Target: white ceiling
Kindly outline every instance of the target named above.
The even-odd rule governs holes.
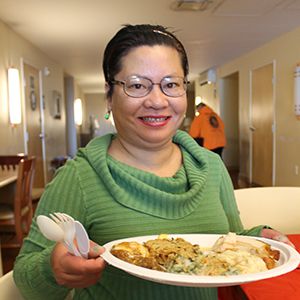
[[[211,67],[217,66],[260,46],[276,37],[294,29],[300,25],[300,0],[214,0],[207,11],[174,11],[169,8],[174,0],[113,0],[109,1],[93,0],[0,0],[0,19],[9,25],[12,29],[31,42],[56,61],[61,64],[67,74],[74,76],[85,93],[100,92],[103,88],[103,76],[101,68],[102,55],[105,45],[115,32],[124,24],[132,24],[143,23],[160,24],[174,29],[177,35],[185,46],[189,56],[191,79],[201,72]]]

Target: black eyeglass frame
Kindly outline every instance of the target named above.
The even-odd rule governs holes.
[[[150,79],[146,77],[142,76],[129,76],[125,81],[119,80],[112,80],[108,82],[111,84],[118,84],[123,86],[123,90],[126,95],[133,98],[141,98],[147,96],[152,90],[154,85],[159,85],[162,92],[164,94],[169,97],[175,98],[183,96],[186,93],[188,85],[191,82],[185,79],[187,78],[176,76],[169,76],[163,77],[159,83],[155,83]],[[134,96],[130,95],[126,89],[126,80],[132,77],[135,77],[144,79],[148,80],[152,84],[145,95],[139,96]],[[183,79],[184,88],[184,92],[182,94],[175,96],[169,94],[164,91],[162,85],[162,81],[168,78],[178,78]]]

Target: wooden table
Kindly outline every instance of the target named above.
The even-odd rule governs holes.
[[[17,174],[12,172],[0,172],[0,188],[1,188],[7,185],[16,181],[17,181]]]
[[[14,199],[15,192],[17,179],[17,170],[4,171],[0,170],[0,203],[13,203]]]
[[[7,193],[11,194],[10,192],[11,190],[10,185],[16,182],[17,180],[17,173],[15,170],[14,172],[10,171],[4,171],[0,170],[0,199],[3,198],[5,198]],[[0,245],[0,278],[3,274],[2,258],[1,253],[1,243]]]

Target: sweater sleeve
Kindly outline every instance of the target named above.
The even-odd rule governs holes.
[[[17,258],[14,268],[14,279],[21,293],[25,299],[38,300],[45,298],[55,300],[64,299],[69,291],[67,288],[58,285],[55,280],[52,270],[50,261],[53,248],[55,243],[50,241],[43,237],[38,228],[36,221],[36,216],[41,214],[46,215],[53,212],[65,212],[77,218],[82,217],[82,212],[84,212],[84,202],[79,180],[74,166],[74,162],[70,161],[58,171],[52,182],[48,184],[44,193],[40,201],[34,217],[28,237],[24,239],[23,245]]]
[[[220,192],[220,198],[230,226],[230,231],[235,232],[240,235],[256,236],[260,236],[260,232],[266,225],[259,225],[254,227],[250,229],[244,229],[243,225],[240,218],[238,209],[234,194],[234,190],[232,182],[227,170],[222,163],[222,174]]]

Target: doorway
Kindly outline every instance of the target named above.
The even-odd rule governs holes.
[[[225,126],[225,131],[227,143],[222,156],[225,164],[231,176],[236,179],[233,183],[234,187],[238,187],[238,178],[240,177],[239,148],[239,72],[234,73],[222,78],[219,89],[220,93],[220,115],[224,122]]]
[[[252,184],[260,186],[270,186],[274,185],[273,172],[273,148],[274,134],[273,130],[274,116],[274,93],[273,89],[274,67],[274,63],[269,64],[252,70],[251,75],[251,98],[250,109],[251,115],[250,120],[251,124],[250,128],[252,133],[251,138],[251,154],[252,160],[251,176],[250,176]]]
[[[45,159],[43,150],[45,146],[44,144],[44,140],[42,116],[43,110],[41,102],[41,85],[40,74],[39,70],[29,64],[23,63],[24,94],[25,96],[25,108],[26,130],[26,140],[27,152],[29,156],[36,156],[36,167],[33,186],[35,188],[42,188],[45,186],[45,182],[44,163]]]

